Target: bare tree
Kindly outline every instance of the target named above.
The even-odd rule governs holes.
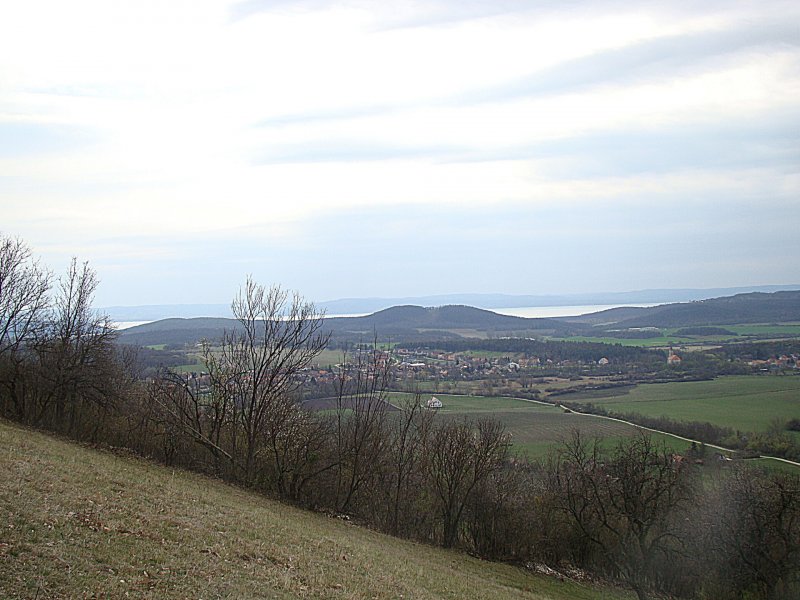
[[[33,341],[44,322],[49,300],[48,295],[50,288],[50,274],[32,259],[29,247],[21,240],[0,235],[0,383],[5,389],[2,406],[3,413],[14,412],[17,418],[25,418],[25,398],[22,382],[21,365],[24,359],[26,345]]]
[[[39,376],[44,383],[39,394],[33,422],[40,423],[49,415],[53,426],[67,432],[75,432],[80,404],[87,404],[97,411],[95,416],[106,415],[116,391],[110,386],[111,372],[116,366],[113,344],[116,334],[107,316],[99,314],[92,309],[93,296],[98,284],[95,272],[85,263],[80,265],[74,257],[66,275],[61,278],[46,332],[36,343],[40,366]],[[93,425],[94,430],[100,425],[98,420]]]
[[[738,468],[718,486],[710,504],[713,510],[708,512],[704,528],[710,541],[709,545],[719,573],[718,578],[727,587],[733,587],[731,595],[751,594],[755,597],[770,599],[797,597],[800,592],[800,477],[791,473],[767,473],[749,468]]]
[[[289,427],[293,414],[284,410],[284,402],[301,386],[300,373],[327,344],[329,336],[322,332],[323,319],[312,303],[305,302],[298,294],[291,295],[276,285],[268,289],[249,278],[231,305],[238,327],[225,333],[221,346],[211,354],[206,354],[208,369],[215,392],[227,398],[232,429],[229,453],[234,456],[246,483],[255,483],[257,462],[269,448],[285,426]]]
[[[150,408],[148,417],[159,426],[165,459],[168,463],[183,440],[191,441],[208,451],[212,459],[214,473],[224,475],[223,462],[233,467],[235,457],[224,448],[225,442],[223,436],[229,424],[230,398],[228,394],[220,394],[218,390],[201,388],[197,379],[191,376],[164,370],[159,373],[149,385],[148,396]]]
[[[601,551],[603,560],[632,587],[641,600],[646,600],[654,568],[658,560],[667,560],[670,554],[680,550],[682,542],[673,526],[673,520],[680,509],[691,501],[687,470],[678,463],[666,448],[657,446],[649,435],[642,433],[631,439],[620,442],[611,454],[604,456],[597,441],[589,444],[576,432],[562,450],[555,483],[561,507],[585,540]]]
[[[434,412],[423,407],[420,394],[416,393],[410,399],[399,403],[399,410],[390,421],[390,439],[388,451],[388,516],[387,530],[394,535],[399,535],[407,527],[402,527],[403,518],[409,518],[409,512],[415,512],[415,504],[412,499],[417,496],[424,483],[423,476],[424,453],[433,424]]]
[[[353,364],[348,364],[346,354],[343,359],[339,382],[336,417],[337,456],[336,508],[342,512],[347,512],[359,491],[383,468],[388,442],[386,414],[389,407],[386,391],[389,372],[388,360],[374,341],[371,347],[358,348]]]
[[[467,421],[448,421],[431,432],[427,458],[437,510],[442,523],[442,546],[453,547],[458,541],[463,513],[475,489],[502,465],[507,456],[508,438],[502,425],[494,420],[482,419],[473,424]]]
[[[338,464],[336,454],[333,450],[331,442],[333,428],[330,420],[319,418],[303,408],[288,397],[280,399],[274,409],[274,418],[269,420],[267,439],[269,443],[268,450],[271,466],[267,475],[271,478],[274,489],[282,496],[297,502],[315,504],[318,499],[310,489],[311,485],[321,475],[333,469]]]

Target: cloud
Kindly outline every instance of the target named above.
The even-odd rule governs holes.
[[[462,154],[459,160],[471,161],[526,160],[547,161],[547,175],[554,178],[571,178],[586,179],[691,170],[709,170],[772,167],[778,171],[792,172],[800,162],[800,130],[786,126],[790,123],[800,122],[800,110],[781,110],[774,113],[761,114],[749,119],[655,128],[633,128],[625,130],[604,131],[487,151]]]
[[[300,124],[320,123],[321,122],[347,120],[368,117],[379,116],[393,112],[398,109],[389,105],[382,106],[355,106],[338,110],[332,110],[316,111],[305,113],[291,113],[270,117],[254,124],[254,127],[276,127]]]
[[[41,123],[20,121],[0,121],[0,158],[36,157],[46,154],[55,154],[69,152],[85,148],[98,141],[99,137],[97,133],[81,127],[56,124]]]
[[[747,50],[791,48],[800,53],[800,30],[784,17],[781,21],[743,24],[717,31],[702,31],[643,40],[566,61],[531,73],[524,77],[498,86],[484,87],[464,93],[453,100],[455,104],[499,101],[545,95],[554,95],[584,90],[597,86],[621,86],[656,80],[672,79],[684,75],[719,69],[721,61]]]
[[[338,140],[327,139],[318,142],[292,145],[284,145],[259,152],[253,164],[307,163],[324,162],[364,162],[406,159],[433,158],[440,160],[458,152],[458,148],[443,146],[409,146],[385,144],[367,139],[358,140],[346,139]]]
[[[621,2],[431,2],[371,3],[200,0],[192,5],[80,0],[75,4],[36,2],[14,4],[0,24],[0,175],[4,228],[24,237],[51,258],[74,253],[101,266],[118,298],[103,303],[196,301],[224,287],[223,302],[247,272],[300,289],[316,298],[462,291],[555,292],[648,287],[661,277],[677,286],[733,285],[799,279],[798,269],[779,261],[754,262],[754,256],[795,254],[799,191],[800,35],[793,26],[800,10],[791,2]]]
[[[466,20],[484,18],[532,11],[531,7],[516,0],[496,0],[490,3],[479,0],[462,0],[458,2],[441,0],[424,2],[402,1],[394,2],[388,10],[384,10],[379,19],[378,28],[383,30],[438,26],[456,23]],[[233,5],[230,9],[230,16],[233,21],[244,19],[261,13],[279,11],[290,9],[307,11],[330,8],[332,6],[347,6],[347,3],[337,2],[330,0],[244,0]],[[552,7],[556,2],[538,2],[536,9],[542,11],[548,4]],[[358,3],[350,3],[351,8],[359,7]],[[573,3],[561,2],[561,6]]]

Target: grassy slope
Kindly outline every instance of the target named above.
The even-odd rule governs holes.
[[[667,416],[676,420],[695,421],[704,421],[745,431],[766,430],[775,418],[787,419],[800,417],[800,376],[728,376],[709,381],[668,383],[662,384],[642,384],[622,395],[599,398],[591,398],[587,400],[618,413],[634,412],[649,416]],[[565,397],[571,401],[579,401],[579,395]]]
[[[484,562],[466,556],[384,536],[335,519],[295,509],[199,475],[168,469],[139,459],[81,447],[0,420],[0,598],[67,598],[94,597],[171,598],[455,598],[606,599],[631,597],[624,593],[532,575],[512,566]]]

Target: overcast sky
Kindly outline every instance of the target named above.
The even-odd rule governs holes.
[[[763,0],[751,2],[510,1],[349,2],[257,0],[0,1],[0,232],[24,238],[54,270],[63,269],[72,255],[90,262],[101,277],[97,305],[228,302],[247,275],[298,290],[309,299],[478,292],[533,294],[800,283],[800,3]]]

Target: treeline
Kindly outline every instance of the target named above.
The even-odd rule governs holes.
[[[606,344],[594,342],[560,341],[547,341],[519,338],[500,338],[496,339],[474,339],[437,342],[431,347],[446,352],[487,351],[496,352],[521,353],[538,357],[543,361],[550,360],[554,362],[569,361],[597,362],[601,358],[606,357],[610,362],[619,364],[638,363],[659,364],[666,361],[666,354],[662,351],[657,351],[618,344]],[[413,349],[415,346],[408,344],[398,344],[397,347]]]
[[[206,376],[199,378],[163,371],[155,378],[140,379],[134,363],[116,351],[107,321],[92,314],[89,301],[96,282],[90,269],[76,264],[52,292],[50,276],[31,261],[25,246],[11,240],[3,249],[0,271],[2,415],[92,442],[124,447],[167,464],[195,469],[296,504],[340,516],[392,534],[464,550],[485,558],[564,569],[577,567],[630,586],[642,600],[655,593],[698,599],[790,598],[800,593],[800,477],[732,469],[700,484],[693,468],[645,435],[622,442],[609,452],[575,435],[550,460],[539,463],[517,460],[509,455],[510,438],[497,421],[440,419],[415,399],[401,406],[389,404],[384,393],[388,369],[379,352],[364,354],[355,369],[341,375],[334,409],[315,413],[301,409],[298,373],[329,341],[312,306],[278,288],[266,289],[249,280],[232,305],[240,326],[217,345],[202,348]]]
[[[726,344],[712,351],[715,354],[724,359],[755,360],[766,360],[788,354],[800,355],[800,340],[795,339],[793,340],[787,340],[763,342],[736,343]]]
[[[127,351],[135,352],[138,365],[142,369],[145,376],[156,374],[162,368],[176,367],[181,365],[190,364],[197,360],[181,348],[172,348],[156,349],[145,347],[128,345]],[[197,362],[197,370],[201,371],[204,366]]]
[[[107,318],[92,311],[91,304],[97,281],[95,274],[86,264],[79,264],[74,258],[64,276],[56,277],[33,259],[27,246],[19,240],[0,236],[0,407],[2,414],[22,422],[46,428],[82,439],[99,438],[103,426],[120,400],[122,392],[132,386],[136,375],[132,356],[114,346],[115,333]]]
[[[680,421],[663,416],[655,417],[648,416],[637,413],[620,413],[608,410],[604,407],[590,403],[573,403],[561,401],[564,406],[578,412],[617,418],[648,428],[671,433],[694,440],[709,444],[721,445],[725,441],[730,440],[735,434],[733,428],[715,425],[709,422],[689,421]]]
[[[415,346],[428,343],[432,340],[455,340],[464,338],[455,332],[443,330],[425,330],[421,332],[413,329],[382,327],[380,331],[381,338],[404,345]],[[363,332],[355,332],[344,330],[328,330],[330,337],[328,348],[334,350],[346,350],[364,342],[365,338],[368,339],[374,330],[367,334]]]
[[[621,419],[645,427],[674,434],[704,443],[717,445],[741,452],[746,456],[755,456],[763,454],[796,461],[800,460],[800,444],[786,432],[793,431],[794,420],[785,422],[778,419],[765,432],[741,432],[729,427],[715,425],[709,422],[675,420],[665,416],[648,416],[637,413],[619,413],[591,403],[579,403],[560,401],[563,405],[575,411]]]
[[[729,336],[737,336],[738,334],[727,329],[719,327],[707,326],[696,326],[694,327],[686,327],[678,329],[674,333],[675,336],[718,336],[722,335]]]

